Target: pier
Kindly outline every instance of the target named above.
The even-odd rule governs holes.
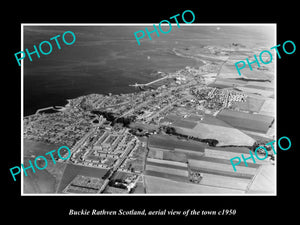
[[[56,107],[51,106],[49,107],[42,108],[37,110],[35,114],[37,114],[43,111],[45,111],[51,109],[57,111],[61,111],[65,109],[64,107],[60,106],[54,106]]]
[[[158,82],[167,78],[169,78],[169,76],[165,76],[165,77],[160,78],[145,84],[138,84],[136,83],[132,85],[128,85],[130,86],[137,87],[143,87],[148,86],[154,83]]]

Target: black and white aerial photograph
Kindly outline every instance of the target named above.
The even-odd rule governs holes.
[[[35,168],[35,174],[30,168],[23,175],[23,194],[62,194],[66,195],[91,194],[123,194],[145,195],[149,194],[242,195],[276,194],[276,157],[270,145],[264,150],[254,152],[257,147],[275,140],[275,65],[276,51],[269,48],[275,46],[276,24],[183,24],[179,27],[175,24],[166,24],[159,28],[165,32],[171,29],[170,33],[162,33],[156,24],[158,36],[153,25],[147,24],[138,26],[109,24],[89,25],[60,25],[23,24],[24,48],[33,53],[33,43],[40,47],[40,58],[35,52],[23,60],[23,78],[23,164],[26,169],[31,161]],[[267,49],[269,53],[258,54]],[[47,153],[55,148],[53,155]],[[136,31],[138,39],[132,36]],[[48,55],[41,54],[52,50]],[[253,58],[256,53],[258,62]]]
[[[299,117],[297,113],[298,98],[297,77],[298,56],[297,7],[286,3],[278,4],[267,2],[199,2],[193,5],[182,2],[110,2],[83,2],[34,4],[30,2],[19,3],[5,8],[2,37],[3,72],[2,77],[2,126],[3,182],[7,188],[3,216],[13,222],[17,218],[34,223],[44,221],[73,224],[148,224],[210,224],[252,221],[261,224],[277,222],[281,218],[292,221],[298,213],[292,202],[297,202],[298,131]]]

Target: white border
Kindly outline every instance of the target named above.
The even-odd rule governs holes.
[[[276,156],[275,165],[276,169],[275,174],[275,181],[276,185],[274,194],[256,194],[252,193],[248,194],[222,194],[218,193],[214,194],[158,194],[60,194],[56,193],[52,194],[46,193],[41,193],[29,194],[23,192],[23,178],[24,174],[21,172],[21,196],[99,196],[97,197],[106,196],[156,196],[277,196],[277,158]],[[153,26],[153,24],[158,25],[158,23],[128,23],[124,24],[120,23],[21,23],[21,51],[25,50],[24,49],[24,26]],[[275,26],[275,41],[274,46],[277,45],[277,23],[228,23],[224,24],[220,23],[195,23],[187,24],[183,23],[179,26],[240,26],[271,26],[271,25]],[[23,112],[24,106],[23,102],[24,96],[23,97],[24,85],[24,70],[23,61],[21,61],[21,163],[23,163],[23,128],[23,119],[24,115]],[[275,140],[277,140],[277,57],[273,57],[275,58],[275,89],[274,87],[275,95],[275,125]],[[168,26],[168,24],[160,24],[163,26]],[[173,25],[178,25],[175,23],[170,23]],[[275,148],[277,150],[276,145]]]

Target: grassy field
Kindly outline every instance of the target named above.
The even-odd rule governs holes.
[[[145,178],[146,188],[146,193],[150,193],[157,194],[157,193],[164,194],[243,194],[244,192],[245,191],[234,189],[217,187],[213,186],[195,184],[184,182],[179,182],[162,178],[154,176],[147,176],[146,174]]]
[[[219,141],[220,142],[216,145],[219,146],[233,145],[244,146],[252,146],[255,141],[255,140],[250,137],[237,129],[228,127],[214,125],[201,123],[198,123],[196,127],[193,129],[189,129],[176,127],[176,131],[181,134],[197,137],[204,139],[215,139]]]
[[[224,88],[228,88],[232,86],[233,86],[233,85],[229,83],[221,82],[215,81],[217,82],[214,82],[208,85],[210,87],[222,88],[220,89]]]
[[[219,80],[219,78],[226,79],[231,78],[235,79],[240,77],[237,71],[235,66],[229,62],[230,63],[226,63],[223,65],[218,77]]]
[[[223,176],[207,173],[202,173],[203,177],[203,178],[199,184],[208,185],[219,187],[237,189],[246,191],[247,186],[250,183],[251,179],[238,178],[234,177]]]
[[[236,89],[240,89],[238,90],[245,92],[246,94],[249,93],[261,95],[263,97],[271,97],[274,93],[274,91],[270,90],[261,90],[263,89],[252,88],[244,86],[245,87],[239,87]]]
[[[178,148],[196,151],[204,151],[204,147],[207,145],[205,144],[194,141],[188,140],[190,141],[180,140],[177,137],[165,135],[151,135],[149,139],[149,146],[152,147],[164,148],[169,149],[173,149]]]
[[[163,150],[156,148],[154,148],[150,147],[150,150],[148,154],[148,158],[162,159],[167,160],[181,162],[185,162],[187,161],[187,157],[185,153],[184,152],[180,152],[172,150]]]
[[[233,85],[241,86],[245,85],[249,82],[244,80],[243,80],[239,78],[227,78],[229,79],[219,78],[218,76],[217,81],[220,81],[235,84]]]
[[[255,131],[257,132],[266,133],[274,119],[274,117],[267,116],[263,115],[246,113],[230,110],[223,110],[216,116],[220,119],[228,123],[234,127],[245,130]]]
[[[234,152],[232,152],[224,150],[220,151],[221,150],[207,149],[205,151],[205,157],[207,157],[221,159],[229,160],[234,157],[240,157],[241,159],[241,154]],[[257,164],[265,164],[266,162],[267,161],[256,160],[256,164],[253,163],[252,162],[254,161],[249,161],[247,162],[249,166],[249,167],[253,167],[255,168],[259,166]],[[247,158],[250,157],[249,151],[246,153],[242,153],[246,159]],[[240,164],[239,166],[243,166],[245,164],[241,163]]]
[[[273,165],[268,165],[264,166],[263,166],[258,174],[253,181],[247,192],[247,193],[258,194],[256,193],[271,194],[276,194],[276,167]]]
[[[262,142],[263,142],[267,143],[273,141],[271,140],[275,140],[273,139],[268,137],[260,136],[258,135],[261,133],[256,133],[248,132],[250,133],[246,133],[257,141]]]
[[[172,125],[185,128],[193,129],[197,124],[197,123],[185,120],[176,120],[176,121],[172,123]]]
[[[174,166],[172,167],[170,167],[170,165],[165,166],[161,165],[158,166],[153,164],[147,164],[146,167],[146,171],[150,171],[157,172],[168,175],[173,175],[185,177],[188,177],[188,172],[187,168],[177,167],[174,168]]]
[[[211,115],[205,114],[206,115],[202,118],[204,119],[199,122],[201,123],[213,125],[216,125],[226,127],[232,128],[232,126],[225,122]]]
[[[181,117],[171,114],[172,115],[168,115],[159,122],[171,122],[172,124],[172,125],[180,127],[188,128],[192,129],[193,128],[198,124],[196,123],[195,122],[190,120],[184,119]]]
[[[48,173],[44,170],[42,171],[38,171],[36,174],[30,173],[29,172],[27,177],[24,175],[22,173],[22,176],[24,176],[23,185],[23,190],[24,194],[28,194],[32,193],[36,194],[43,193],[55,193],[55,182],[56,184],[55,178]]]
[[[223,171],[234,172],[232,165],[230,164],[217,163],[203,160],[197,160],[189,159],[189,165],[192,167],[197,168],[197,167],[201,168],[205,168],[218,170]],[[251,174],[253,175],[255,174],[257,169],[252,167],[244,167],[242,166],[238,167],[237,165],[237,171],[241,173]]]
[[[233,79],[242,77],[252,79],[263,80],[270,79],[268,80],[273,80],[274,78],[274,72],[271,71],[273,70],[267,71],[257,70],[257,68],[255,68],[251,71],[248,66],[248,64],[245,68],[241,70],[240,71],[242,75],[240,76],[234,64],[238,61],[242,60],[240,59],[238,60],[233,60],[229,61],[223,65],[219,75],[218,78],[228,79],[229,78],[233,78]]]
[[[234,177],[246,179],[252,179],[254,175],[250,174],[241,173],[232,171],[233,172],[227,171],[222,171],[217,169],[202,167],[191,167],[190,166],[191,170],[200,172],[201,173],[206,173],[218,175],[223,176]]]
[[[229,159],[219,158],[208,156],[204,156],[200,159],[194,159],[197,160],[201,160],[209,162],[218,163],[224,164],[231,165],[231,163]],[[256,168],[260,166],[259,165],[252,163],[246,162],[248,163],[248,167]],[[238,165],[241,166],[247,167],[246,166],[244,163],[242,163]]]
[[[23,147],[24,152],[24,156],[37,155],[35,156],[46,155],[44,154],[55,149],[56,151],[62,145],[58,144],[48,144],[40,142],[30,140],[26,139],[23,139],[24,146]]]
[[[236,109],[245,110],[243,111],[259,112],[261,108],[265,101],[266,100],[262,99],[251,97],[248,96],[245,102],[232,102],[232,108]]]
[[[133,192],[135,194],[145,194],[145,189],[143,183],[139,182],[137,182],[136,186]]]
[[[188,184],[189,181],[187,176],[171,174],[172,173],[165,173],[157,171],[150,170],[146,170],[144,174],[145,176],[149,176],[158,177],[174,181],[185,182],[187,182]]]
[[[183,154],[185,153],[175,151],[171,152],[165,152],[167,151],[163,152],[163,158],[164,160],[168,160],[180,162],[187,162],[187,158],[186,154]]]
[[[263,86],[261,85],[248,84],[243,87],[245,87],[257,89],[266,90],[270,91],[274,91],[274,88],[272,87]]]
[[[267,116],[256,114],[252,114],[241,112],[230,110],[225,109],[227,110],[222,110],[218,115],[219,117],[219,115],[231,117],[240,118],[246,120],[251,120],[255,121],[271,123],[274,119],[275,118]]]
[[[245,147],[209,147],[205,149],[206,152],[206,149],[211,149],[215,150],[224,151],[234,152],[238,154],[246,153],[247,155],[249,152],[249,148]]]
[[[151,158],[149,161],[148,159],[146,165],[148,166],[161,167],[173,169],[184,170],[184,171],[187,170],[187,165],[186,163],[176,162],[176,160],[173,164],[172,162],[174,161],[164,160],[160,160],[154,161],[155,159],[151,161]]]
[[[187,164],[182,162],[178,162],[169,160],[165,160],[157,159],[147,158],[147,165],[148,163],[151,164],[158,164],[166,166],[170,165],[171,166],[176,166],[180,168],[187,168]]]
[[[190,121],[197,122],[201,121],[202,117],[194,114],[189,115],[186,119],[186,120]]]
[[[260,109],[260,112],[259,113],[264,115],[275,116],[275,100],[271,98],[269,98],[265,100],[264,103]]]
[[[24,194],[29,193],[55,193],[57,189],[58,185],[63,173],[65,167],[65,163],[61,163],[57,162],[54,165],[50,156],[46,156],[48,163],[47,169],[41,170],[36,170],[36,174],[29,170],[28,176],[24,176],[23,188]],[[24,139],[23,153],[24,155],[24,167],[30,166],[28,160],[31,160],[33,162],[35,157],[40,156],[44,156],[48,152],[53,150],[57,150],[61,145],[57,144],[48,144]],[[45,166],[38,163],[41,167]],[[32,158],[29,156],[35,156]]]
[[[65,163],[56,162],[55,166],[52,161],[48,160],[48,165],[46,169],[44,170],[39,170],[35,169],[36,173],[33,173],[30,169],[28,172],[26,177],[23,173],[24,178],[23,187],[24,194],[31,193],[55,193],[57,189],[60,180],[63,174],[64,169],[66,165]],[[24,165],[25,167],[30,166],[28,162],[29,158],[26,157],[24,160]],[[43,164],[38,166],[43,167]],[[30,160],[33,162],[33,159]]]
[[[148,155],[148,158],[150,158],[163,159],[163,152],[164,152],[163,150],[159,150],[150,148]]]

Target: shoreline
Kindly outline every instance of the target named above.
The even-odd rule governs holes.
[[[64,100],[68,102],[63,106],[48,106],[41,108],[37,109],[35,113],[24,116],[22,117],[25,118],[31,116],[32,116],[39,113],[39,111],[47,110],[52,109],[57,111],[58,112],[66,110],[67,106],[70,102],[71,99],[66,99]],[[108,95],[112,93],[89,93],[91,94],[80,95],[75,98],[77,98],[88,95],[93,94],[97,94]],[[200,61],[204,64],[200,66],[198,67],[200,68],[208,64],[208,62],[202,59],[197,59],[197,61]],[[135,93],[134,90],[133,92],[125,93],[111,94],[114,95],[123,95]],[[163,73],[159,71],[158,71],[155,73],[161,76],[162,76]],[[54,109],[54,107],[61,107],[61,110]],[[185,57],[190,58],[187,56],[181,55],[177,55],[181,57]],[[155,79],[149,82],[150,83],[157,80],[157,78],[155,78]],[[183,69],[180,69],[175,72],[182,70]],[[131,84],[127,85],[130,86],[131,86]],[[174,52],[176,55],[178,54]],[[165,71],[164,74],[166,74]],[[133,90],[135,89],[133,88],[132,88]],[[195,58],[194,60],[196,60]],[[172,73],[171,71],[170,73]],[[24,108],[23,109],[24,111]]]

